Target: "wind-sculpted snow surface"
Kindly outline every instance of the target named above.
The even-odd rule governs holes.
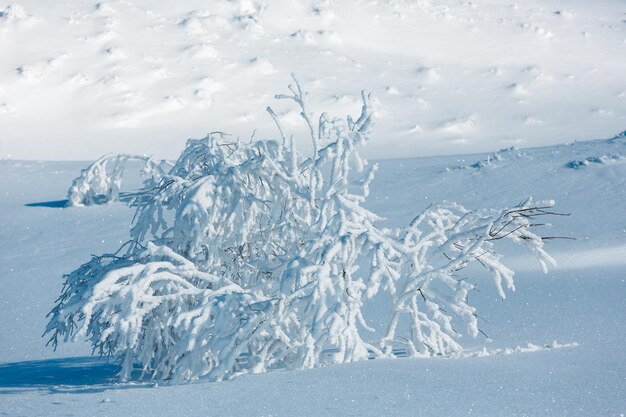
[[[509,209],[471,211],[448,201],[432,205],[404,228],[377,227],[380,217],[363,207],[376,167],[359,156],[358,148],[366,143],[374,121],[369,95],[362,93],[363,106],[359,118],[335,119],[323,113],[315,124],[306,104],[307,96],[296,81],[289,95],[276,96],[296,103],[311,135],[313,152],[309,158],[297,153],[293,137],[287,137],[272,108],[267,109],[278,125],[281,140],[239,142],[215,132],[200,140],[190,140],[171,171],[134,201],[138,210],[129,241],[116,254],[97,256],[66,276],[66,282],[46,330],[54,347],[58,341],[87,337],[97,353],[121,357],[121,377],[128,379],[135,363],[140,363],[144,377],[180,382],[201,377],[217,380],[280,369],[298,369],[391,356],[399,347],[410,357],[460,354],[460,323],[472,337],[480,333],[476,312],[467,299],[474,286],[471,281],[458,278],[456,273],[475,261],[492,276],[500,296],[505,298],[505,289],[514,290],[513,275],[494,250],[497,243],[506,239],[535,253],[544,269],[555,261],[544,251],[544,239],[532,231],[536,217],[551,215],[552,202],[527,201]],[[369,340],[367,319],[362,307],[383,293],[391,299],[387,328],[380,340]]]
[[[406,0],[207,0],[167,1],[66,0],[61,3],[35,0],[0,1],[0,158],[38,160],[92,160],[106,153],[150,154],[160,159],[175,159],[181,151],[177,138],[204,137],[206,126],[215,126],[236,136],[249,137],[253,126],[260,138],[270,137],[274,123],[263,114],[269,92],[278,91],[293,70],[316,89],[315,106],[343,115],[359,111],[358,87],[365,85],[376,94],[377,128],[364,154],[377,159],[434,155],[484,153],[512,146],[526,148],[606,136],[626,127],[626,80],[624,0],[518,0],[514,1]],[[278,116],[286,125],[298,118],[285,107],[275,106]],[[309,152],[305,144],[299,151]]]

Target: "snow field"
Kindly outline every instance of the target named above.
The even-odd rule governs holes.
[[[472,297],[491,343],[482,338],[462,340],[471,357],[452,359],[376,360],[309,371],[283,372],[244,377],[228,382],[156,387],[148,383],[116,384],[116,366],[99,360],[82,358],[90,353],[87,344],[67,344],[55,353],[44,347],[40,335],[46,322],[45,316],[58,292],[61,274],[76,267],[89,254],[114,250],[126,237],[132,211],[122,203],[86,208],[59,208],[66,189],[85,163],[2,161],[2,230],[6,230],[0,274],[4,289],[0,298],[3,314],[10,318],[0,338],[3,363],[0,367],[0,412],[10,415],[82,415],[86,408],[98,415],[140,414],[257,415],[381,414],[412,415],[422,413],[446,416],[452,414],[552,416],[620,415],[624,410],[624,302],[624,214],[626,164],[592,164],[575,169],[568,162],[611,153],[623,155],[626,149],[622,138],[500,153],[499,159],[489,155],[477,155],[379,161],[380,168],[373,184],[368,207],[388,217],[387,224],[403,224],[432,201],[454,198],[468,207],[502,205],[531,194],[539,198],[553,196],[560,211],[573,213],[557,221],[549,231],[578,240],[553,240],[548,248],[561,265],[544,276],[536,264],[512,251],[506,254],[508,262],[516,271],[516,290],[501,303],[491,282],[483,282]],[[476,169],[470,166],[488,159],[497,161]]]
[[[263,110],[274,92],[279,91],[294,71],[314,97],[313,108],[346,115],[358,111],[360,88],[374,91],[379,123],[366,156],[375,158],[477,152],[513,146],[526,147],[605,136],[624,129],[626,118],[626,42],[623,3],[619,0],[590,1],[456,1],[351,0],[346,2],[314,0],[281,2],[248,0],[179,3],[134,1],[68,2],[54,5],[34,0],[21,0],[17,3],[0,3],[0,46],[4,55],[0,67],[0,157],[22,159],[95,159],[108,151],[143,154],[172,159],[178,154],[177,137],[201,137],[209,130],[222,130],[242,138],[275,136],[274,126]],[[297,114],[285,107],[276,109],[284,124],[296,124]]]

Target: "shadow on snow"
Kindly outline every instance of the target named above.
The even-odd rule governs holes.
[[[51,359],[0,364],[0,394],[8,394],[20,392],[27,390],[46,390],[50,392],[69,392],[80,393],[99,392],[111,389],[142,387],[146,384],[121,384],[118,379],[119,365],[108,360],[94,357],[71,357],[73,358]]]
[[[29,207],[57,208],[63,208],[67,207],[68,199],[64,199],[62,200],[47,201],[41,202],[36,202],[24,204],[24,206]],[[121,192],[117,201],[128,204],[139,194],[135,192]],[[99,203],[94,205],[100,205]],[[101,204],[106,204],[105,202]]]
[[[64,200],[60,200],[43,202],[31,203],[25,204],[26,207],[35,207],[56,208],[62,208],[66,207],[68,200],[66,199]]]

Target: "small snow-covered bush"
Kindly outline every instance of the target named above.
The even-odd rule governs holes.
[[[315,124],[306,104],[307,97],[296,80],[290,94],[276,97],[295,101],[308,128],[313,146],[312,154],[306,158],[296,151],[294,140],[285,136],[272,109],[267,109],[278,123],[281,140],[239,142],[218,133],[199,140],[191,140],[169,173],[135,200],[137,214],[129,242],[115,254],[97,256],[66,276],[65,286],[52,312],[46,332],[55,348],[59,340],[87,338],[97,353],[121,358],[123,378],[129,378],[134,365],[140,366],[144,376],[161,380],[184,381],[204,376],[214,380],[279,369],[300,369],[380,357],[391,357],[400,349],[410,356],[451,355],[460,352],[460,323],[475,337],[479,332],[476,311],[468,302],[468,293],[475,287],[470,280],[457,279],[457,272],[471,263],[478,263],[491,275],[502,298],[506,288],[513,290],[513,272],[503,265],[494,248],[499,241],[508,240],[535,253],[544,267],[555,262],[544,251],[544,240],[531,230],[536,216],[549,215],[552,202],[526,202],[510,209],[470,211],[454,203],[443,202],[431,206],[405,227],[392,229],[379,226],[381,218],[363,207],[376,169],[360,156],[358,150],[367,140],[374,121],[368,94],[362,94],[363,104],[359,118],[335,119],[323,113]],[[368,325],[363,306],[384,292],[390,300],[389,321],[380,340],[368,340]]]
[[[147,187],[158,183],[169,167],[168,161],[156,161],[150,157],[121,154],[108,154],[103,156],[84,169],[78,177],[74,179],[67,195],[67,206],[85,206],[103,204],[119,200],[119,196],[123,177],[126,165],[129,161],[138,161],[144,164],[141,174],[146,178],[143,184]]]

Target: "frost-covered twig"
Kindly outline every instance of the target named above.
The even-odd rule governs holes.
[[[104,204],[118,200],[126,164],[130,161],[139,161],[144,164],[141,174],[146,178],[144,185],[148,187],[157,184],[161,178],[171,166],[168,161],[156,161],[150,157],[122,154],[106,154],[88,166],[73,182],[67,193],[67,206],[86,206],[98,204]]]

